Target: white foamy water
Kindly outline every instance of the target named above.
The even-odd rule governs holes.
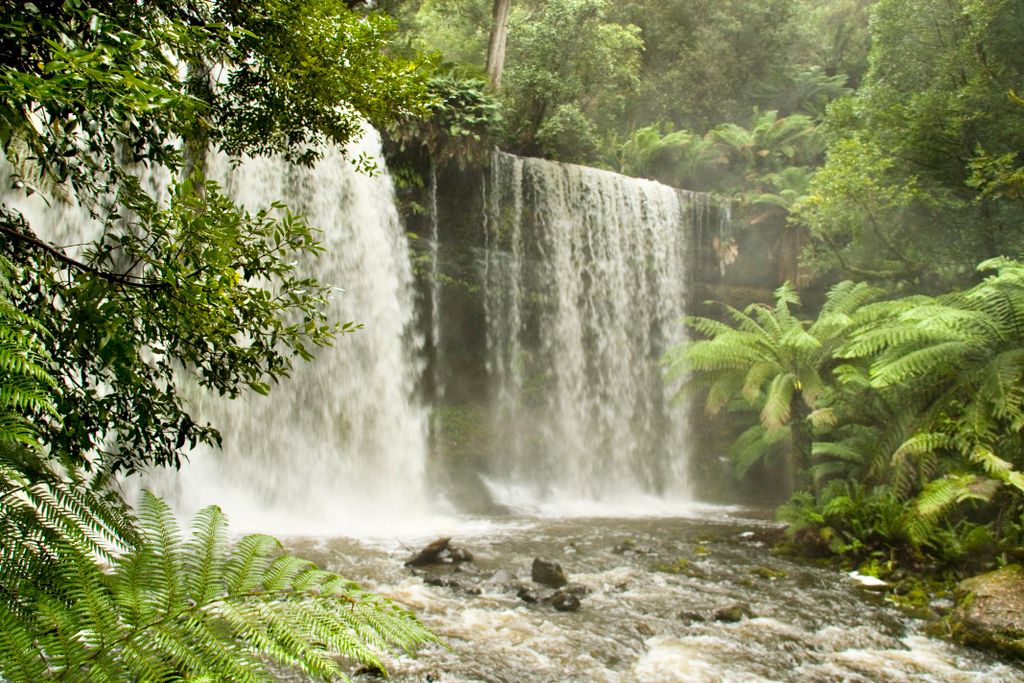
[[[464,566],[441,565],[413,571],[401,565],[418,545],[406,542],[389,546],[340,540],[293,541],[293,549],[415,609],[420,618],[451,645],[451,650],[430,647],[416,658],[398,657],[388,666],[396,683],[762,683],[873,683],[893,681],[903,683],[1024,683],[1022,668],[980,652],[926,636],[923,622],[908,618],[878,595],[862,591],[840,571],[805,565],[771,554],[763,541],[764,525],[723,509],[716,519],[542,519],[513,516],[490,528],[466,529],[451,542],[473,553],[475,560]],[[555,592],[531,581],[531,561],[536,556],[561,563],[571,583],[581,588],[580,610],[561,613],[543,599]],[[735,623],[715,619],[717,610],[741,604],[753,615]],[[531,593],[539,602],[523,600]]]

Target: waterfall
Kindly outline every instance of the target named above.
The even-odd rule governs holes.
[[[197,415],[222,430],[224,450],[197,449],[180,472],[150,472],[142,484],[169,498],[184,515],[212,502],[222,505],[236,527],[281,533],[390,534],[407,527],[421,528],[427,508],[424,480],[428,410],[414,397],[421,369],[421,339],[414,329],[414,306],[408,245],[396,207],[391,178],[383,168],[378,134],[370,130],[344,154],[330,149],[314,168],[296,167],[276,158],[247,159],[234,166],[224,155],[210,155],[208,176],[219,181],[234,200],[254,212],[279,200],[320,230],[324,252],[301,267],[336,289],[327,315],[331,320],[359,322],[363,328],[338,338],[333,347],[319,350],[313,362],[296,361],[292,376],[275,385],[267,398],[248,391],[236,400],[221,399],[192,386],[183,390]],[[26,198],[12,192],[4,200],[24,211],[39,234],[57,244],[79,245],[99,236],[99,225],[79,206],[61,200],[48,205],[37,196]],[[141,169],[140,180],[154,197],[167,200],[167,172]],[[382,171],[373,177],[357,171],[348,159],[375,158]],[[0,166],[5,186],[9,184],[9,164]]]
[[[389,533],[425,513],[424,469],[427,426],[427,410],[414,399],[420,341],[413,329],[412,274],[404,231],[396,210],[391,179],[385,171],[372,177],[356,171],[349,160],[336,151],[328,151],[313,169],[299,168],[274,158],[250,159],[233,169],[224,157],[213,157],[209,175],[221,181],[230,197],[254,210],[278,199],[322,230],[323,254],[311,264],[321,281],[337,287],[329,313],[330,319],[359,322],[363,328],[337,339],[334,346],[320,351],[312,363],[297,362],[293,376],[273,388],[268,398],[249,393],[237,401],[204,401],[202,414],[223,430],[223,451],[195,453],[190,468],[174,481],[179,501],[187,507],[217,501],[248,527],[300,533]],[[382,167],[379,138],[372,130],[347,152],[349,159],[369,155]]]
[[[667,348],[685,337],[679,317],[684,313],[687,290],[688,241],[697,227],[713,219],[710,197],[594,169],[494,153],[485,197],[484,305],[487,319],[488,372],[491,378],[495,436],[490,479],[520,500],[556,500],[627,501],[655,497],[683,501],[690,500],[686,422],[682,410],[669,404],[674,388],[665,384],[658,361]]]
[[[440,228],[438,216],[438,180],[436,166],[432,163],[430,169],[428,215],[430,219],[430,321],[430,346],[434,350],[435,358],[439,357],[438,351],[442,346],[441,285],[440,254]],[[434,362],[432,372],[434,402],[443,399],[445,387],[445,380],[440,363]]]

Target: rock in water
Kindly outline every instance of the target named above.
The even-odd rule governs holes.
[[[427,545],[415,555],[405,561],[404,566],[422,566],[440,563],[443,559],[448,557],[448,545],[451,539],[449,538],[441,538]]]
[[[464,548],[458,547],[449,547],[450,556],[453,562],[458,563],[463,563],[472,562],[474,558],[471,552]]]
[[[721,608],[715,611],[714,616],[715,621],[730,623],[740,622],[744,617],[751,618],[755,616],[748,606],[737,604],[727,607]]]
[[[951,617],[955,637],[966,644],[994,650],[1024,660],[1024,570],[1018,565],[1010,565],[1003,568],[964,580],[956,587],[957,606]]]
[[[532,566],[531,577],[534,582],[554,588],[559,588],[566,585],[568,581],[564,571],[558,563],[543,560],[539,558],[535,558]]]
[[[519,599],[528,604],[536,604],[540,602],[542,598],[536,591],[531,590],[524,586],[520,586],[516,594]]]
[[[577,596],[570,592],[560,591],[552,598],[551,603],[556,610],[564,612],[575,611],[580,610],[581,602]]]

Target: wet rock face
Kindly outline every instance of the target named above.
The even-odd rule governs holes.
[[[532,565],[531,578],[534,582],[554,588],[560,588],[568,584],[568,580],[564,571],[558,563],[543,560],[540,558],[535,558]]]
[[[963,643],[994,650],[1024,660],[1024,569],[1017,565],[1011,565],[1001,569],[964,580],[957,587],[957,606],[951,616],[955,637]]]

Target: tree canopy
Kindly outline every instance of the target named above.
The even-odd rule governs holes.
[[[933,290],[970,281],[975,263],[994,256],[1020,254],[1022,246],[1020,226],[1024,215],[1020,202],[991,189],[986,180],[1024,148],[1024,111],[1013,102],[1012,90],[1019,87],[1024,65],[1018,45],[1024,26],[1024,10],[1017,2],[883,2],[875,6],[870,68],[856,94],[834,105],[825,124],[830,136],[828,162],[815,179],[799,212],[813,239],[809,262],[821,272],[832,271]]]

